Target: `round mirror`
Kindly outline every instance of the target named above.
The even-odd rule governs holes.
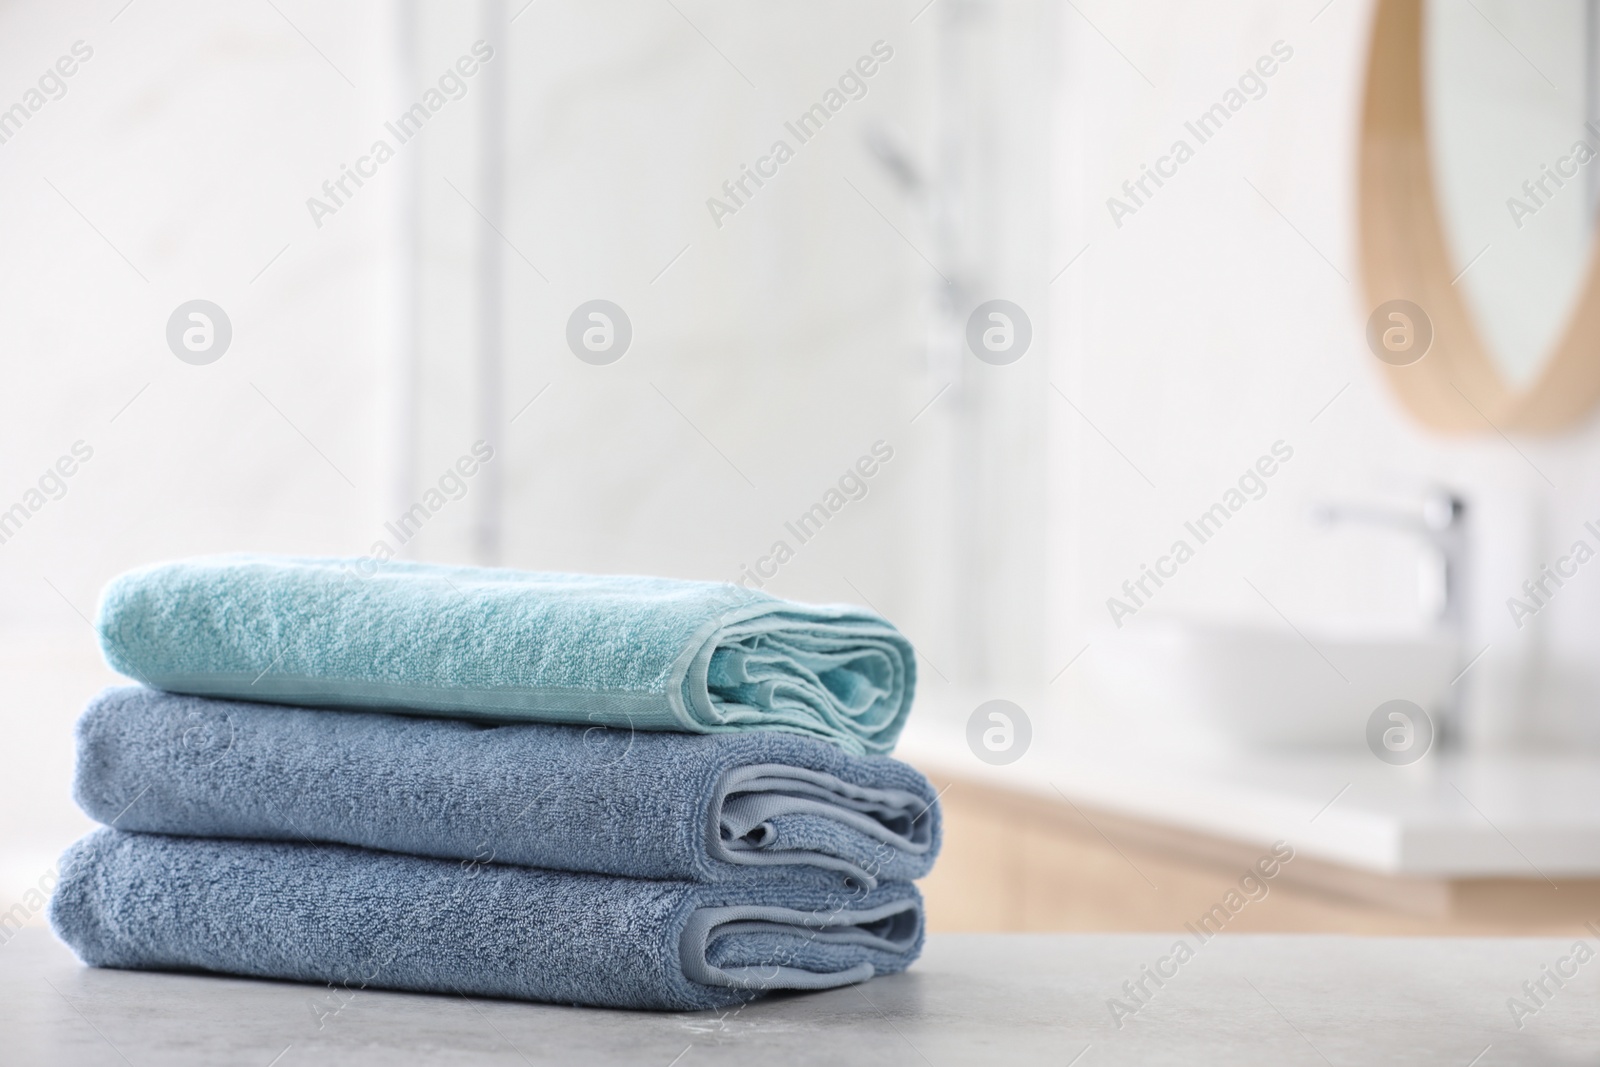
[[[1453,431],[1557,430],[1583,418],[1600,398],[1600,289],[1594,267],[1594,213],[1600,189],[1600,130],[1596,62],[1600,14],[1598,0],[1379,0],[1374,18],[1361,137],[1360,238],[1371,338],[1428,338],[1428,348],[1410,355],[1374,348],[1405,405],[1431,427]]]
[[[1428,139],[1451,267],[1492,360],[1514,390],[1530,388],[1555,346],[1581,290],[1591,242],[1597,137],[1585,125],[1592,121],[1592,0],[1428,0],[1424,7],[1423,70]]]

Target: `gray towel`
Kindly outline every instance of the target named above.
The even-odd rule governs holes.
[[[711,883],[809,874],[832,885],[850,877],[865,885],[922,877],[931,867],[939,846],[939,814],[933,789],[917,770],[886,757],[854,757],[825,742],[771,731],[702,735],[532,724],[498,725],[361,712],[339,713],[176,695],[137,686],[106,689],[92,701],[78,724],[77,802],[89,816],[122,829],[194,836],[326,841],[449,859],[506,862],[553,869]]]
[[[197,970],[325,983],[348,988],[389,988],[631,1008],[694,1010],[735,1004],[769,991],[831,988],[903,970],[921,951],[923,928],[920,898],[910,884],[885,885],[875,890],[830,891],[780,880],[761,885],[713,886],[545,871],[503,864],[470,865],[338,846],[183,838],[100,829],[72,846],[65,855],[49,918],[58,935],[90,965],[136,969]]]

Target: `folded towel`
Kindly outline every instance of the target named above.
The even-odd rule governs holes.
[[[340,713],[176,695],[142,687],[119,687],[97,695],[79,721],[75,798],[87,815],[122,829],[192,836],[326,841],[473,862],[489,860],[571,871],[704,882],[753,881],[778,873],[809,872],[829,885],[849,876],[865,886],[926,875],[937,853],[940,826],[935,792],[921,773],[888,757],[855,757],[825,742],[766,730],[713,736],[535,724],[494,725],[363,712]]]
[[[890,752],[912,703],[915,669],[911,646],[893,626],[864,608],[796,604],[732,584],[636,577],[545,574],[407,563],[239,555],[174,562],[135,570],[113,580],[103,595],[97,624],[106,658],[116,670],[161,689],[194,694],[316,706],[377,708],[472,717],[627,726],[639,729],[713,733],[765,728],[815,736],[860,754]]]
[[[101,829],[73,845],[64,856],[49,918],[58,935],[89,965],[141,969],[192,969],[342,985],[469,994],[615,1007],[696,1010],[744,1002],[766,991],[831,988],[902,970],[919,954],[923,939],[921,901],[912,885],[898,884],[848,894],[786,884],[736,887],[616,878],[487,863],[464,870],[455,863],[338,846],[181,838]]]

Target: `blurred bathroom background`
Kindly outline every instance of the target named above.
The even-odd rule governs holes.
[[[1150,0],[913,0],[737,5],[699,0],[486,0],[472,4],[10,0],[0,4],[1,119],[0,509],[20,501],[79,441],[93,452],[0,542],[0,910],[18,898],[88,824],[71,800],[72,724],[85,699],[115,678],[100,661],[90,621],[101,586],[123,568],[224,550],[362,556],[384,541],[408,559],[759,582],[786,598],[871,604],[918,645],[920,698],[902,753],[949,785],[950,849],[929,889],[933,929],[1170,928],[1237,877],[1235,857],[1305,831],[1305,882],[1246,928],[1427,930],[1457,920],[1521,929],[1531,904],[1462,920],[1461,899],[1600,877],[1599,569],[1584,568],[1526,619],[1506,606],[1600,516],[1600,442],[1592,417],[1554,433],[1437,433],[1407,410],[1369,347],[1357,203],[1363,96],[1375,0],[1239,0],[1222,10]],[[1502,203],[1593,118],[1592,33],[1541,32],[1513,3],[1439,20],[1499,78],[1483,96],[1556,115],[1518,155],[1442,142],[1441,201],[1457,205],[1460,281],[1485,311],[1483,331],[1531,379],[1583,287],[1593,195],[1548,198],[1524,229]],[[1425,703],[1459,734],[1419,767],[1388,766],[1362,740],[1368,711],[1390,695]],[[987,762],[967,740],[973,709],[994,698],[1026,709],[1031,746],[1011,763]],[[177,359],[166,334],[175,308],[200,298],[225,311],[232,339],[213,363]],[[584,361],[568,343],[569,318],[594,299],[622,308],[632,335],[615,362]],[[991,299],[1020,308],[1032,339],[1009,363],[976,357],[968,318]],[[1440,543],[1382,516],[1425,516],[1450,496],[1466,504],[1472,549],[1445,581]],[[495,456],[401,545],[390,529],[479,440]],[[1203,544],[1184,528],[1233,490],[1247,501]],[[1438,855],[1405,852],[1415,826],[1447,828]],[[803,542],[787,527],[821,501],[832,517]],[[1258,676],[1293,655],[1330,675]],[[1309,721],[1342,677],[1355,703]],[[1138,585],[1181,538],[1196,551]],[[867,454],[881,459],[872,478],[840,480]],[[1378,521],[1326,521],[1335,508]],[[1562,10],[1592,28],[1582,0]]]

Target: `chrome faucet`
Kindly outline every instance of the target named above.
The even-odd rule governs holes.
[[[1464,670],[1469,664],[1469,587],[1472,543],[1466,502],[1459,493],[1441,487],[1427,492],[1416,509],[1361,505],[1324,505],[1315,509],[1312,516],[1324,524],[1355,522],[1397,530],[1418,537],[1429,550],[1418,585],[1433,601],[1430,609],[1437,624],[1454,642],[1458,665]],[[1456,747],[1460,741],[1460,718],[1466,702],[1462,675],[1458,674],[1439,712],[1435,742],[1437,748]]]

